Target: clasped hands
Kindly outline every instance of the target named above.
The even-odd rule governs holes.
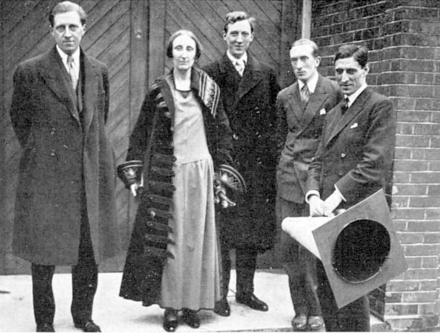
[[[233,207],[236,206],[236,203],[232,201],[227,197],[226,193],[226,189],[224,185],[222,185],[222,183],[216,179],[215,181],[214,179],[214,200],[216,204],[220,203],[223,208]]]
[[[335,211],[342,201],[342,197],[335,190],[324,202],[318,195],[312,194],[309,198],[309,202],[310,216],[315,217],[319,217],[324,216],[331,217],[336,215]]]

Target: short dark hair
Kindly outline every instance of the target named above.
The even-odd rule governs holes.
[[[49,19],[50,25],[52,28],[54,24],[54,18],[57,14],[69,12],[74,11],[78,13],[81,21],[81,24],[85,26],[86,22],[87,15],[83,8],[77,4],[69,1],[65,1],[57,4],[52,10],[49,15]]]
[[[183,35],[187,36],[191,38],[195,41],[196,49],[196,53],[195,58],[196,60],[200,58],[202,51],[202,47],[200,42],[193,32],[186,30],[182,29],[174,33],[169,39],[166,48],[166,54],[168,58],[173,58],[173,43],[176,38],[182,35]]]
[[[233,11],[235,12],[231,12],[226,15],[226,22],[224,26],[224,33],[227,34],[229,25],[233,24],[239,21],[243,21],[246,20],[249,22],[252,34],[254,31],[254,26],[255,18],[249,16],[246,12],[240,11]]]
[[[312,52],[313,55],[316,59],[319,55],[319,48],[317,44],[315,42],[311,40],[306,38],[302,38],[302,39],[297,40],[293,43],[291,48],[302,45],[309,45],[311,46],[313,51]]]
[[[355,61],[357,61],[362,68],[363,68],[367,65],[368,61],[368,49],[364,46],[362,46],[354,44],[347,44],[340,47],[335,55],[334,62],[336,63],[337,60],[347,58],[353,57]]]

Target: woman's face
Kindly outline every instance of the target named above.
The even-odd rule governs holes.
[[[181,71],[186,71],[190,69],[193,65],[195,60],[196,52],[196,46],[195,42],[192,38],[185,35],[179,35],[173,42],[173,47],[172,51],[174,68]]]

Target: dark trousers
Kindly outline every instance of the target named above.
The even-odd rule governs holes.
[[[301,245],[285,232],[281,230],[281,259],[288,277],[290,293],[295,314],[304,314],[307,316],[318,316],[322,314],[317,292],[317,270],[316,272],[317,259],[314,255]],[[308,205],[287,201],[277,196],[276,209],[278,222],[280,226],[285,217],[295,217],[308,216]]]
[[[98,279],[98,269],[95,261],[87,217],[83,217],[81,225],[81,236],[80,240],[78,264],[72,267],[72,295],[71,312],[74,322],[80,325],[92,317],[93,302],[97,287]],[[33,297],[34,314],[37,325],[45,323],[53,323],[55,312],[55,303],[52,285],[52,281],[55,270],[55,266],[51,265],[41,265],[32,263],[32,275]]]
[[[338,309],[337,305],[323,266],[321,262],[319,261],[317,266],[319,286],[318,292],[327,333],[331,331],[342,332],[352,332],[356,331],[361,332],[370,332],[370,312],[368,295],[363,296],[340,309]]]
[[[246,248],[236,248],[236,272],[237,276],[236,283],[236,288],[237,294],[244,295],[250,295],[254,293],[254,280],[258,251],[254,249]],[[231,264],[230,252],[231,248],[225,244],[221,244],[222,274],[222,294],[225,299],[227,295],[229,288]]]

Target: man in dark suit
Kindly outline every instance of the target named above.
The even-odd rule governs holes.
[[[118,254],[119,248],[115,203],[115,175],[112,149],[105,130],[109,104],[109,86],[107,69],[104,64],[84,54],[79,45],[85,31],[86,12],[76,4],[66,1],[55,6],[49,16],[51,29],[56,45],[46,53],[21,63],[14,74],[14,90],[10,112],[12,124],[23,151],[20,163],[16,203],[13,248],[14,254],[32,263],[33,302],[37,331],[54,331],[53,323],[55,308],[52,280],[56,265],[72,265],[72,296],[71,311],[75,327],[80,328],[87,332],[98,332],[101,328],[92,321],[93,302],[97,287],[99,262]]]
[[[276,112],[275,105],[279,87],[274,69],[266,63],[257,60],[247,52],[254,35],[253,19],[243,12],[232,12],[227,15],[223,35],[228,47],[227,52],[218,60],[203,68],[216,82],[221,88],[223,103],[232,128],[234,145],[233,156],[237,167],[247,183],[247,194],[235,207],[222,210],[217,218],[220,225],[220,235],[223,276],[223,300],[216,305],[216,313],[227,317],[230,313],[230,308],[226,298],[228,292],[231,266],[230,250],[235,248],[237,280],[236,301],[257,310],[266,312],[269,306],[254,295],[254,278],[258,253],[262,253],[272,247],[275,239],[276,223],[274,214],[275,194],[275,173],[276,157],[275,134]]]
[[[320,141],[323,125],[329,111],[339,103],[342,97],[337,83],[321,76],[318,72],[319,60],[318,47],[313,41],[306,39],[300,39],[293,43],[290,53],[291,62],[294,73],[298,81],[280,92],[277,99],[278,121],[277,127],[278,139],[278,146],[281,152],[277,170],[277,201],[276,205],[277,219],[279,224],[287,217],[308,216],[308,206],[304,201],[308,166],[312,161]],[[295,314],[291,324],[295,330],[303,330],[308,328],[312,330],[322,329],[323,323],[317,292],[316,271],[316,257],[295,241],[290,235],[282,230],[281,237],[281,259],[288,275],[290,292]]]
[[[387,175],[391,170],[395,143],[396,117],[392,102],[387,98],[375,92],[367,86],[366,77],[369,71],[368,60],[368,50],[364,47],[352,44],[341,46],[335,56],[335,72],[336,78],[345,96],[344,101],[333,109],[327,118],[323,136],[315,157],[308,170],[307,189],[306,198],[310,205],[310,215],[315,216],[330,216],[338,209],[346,209],[358,203],[380,189],[385,189]],[[318,265],[318,278],[320,282],[319,298],[327,331],[370,331],[368,297],[364,296],[338,310],[334,297],[322,265]]]

